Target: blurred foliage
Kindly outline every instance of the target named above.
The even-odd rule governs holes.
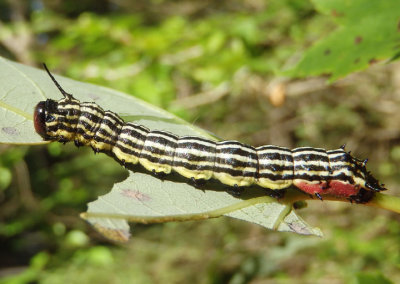
[[[333,148],[345,143],[359,156],[371,158],[370,168],[386,183],[392,194],[399,194],[400,142],[400,68],[398,64],[386,65],[376,64],[366,72],[351,75],[328,86],[323,78],[297,80],[275,77],[282,70],[295,66],[304,51],[321,37],[328,41],[353,26],[358,17],[343,17],[338,29],[322,7],[321,1],[316,1],[318,10],[310,2],[299,0],[267,1],[260,0],[230,1],[143,0],[19,1],[4,1],[0,2],[0,54],[25,64],[38,65],[44,61],[55,72],[74,78],[122,90],[158,105],[202,126],[227,139],[236,139],[256,145],[275,144],[289,147],[306,145]],[[127,174],[119,165],[104,155],[93,155],[89,149],[77,149],[71,145],[51,144],[47,147],[26,148],[0,145],[0,275],[5,283],[75,283],[125,283],[179,283],[186,282],[205,283],[287,282],[291,281],[353,283],[400,281],[399,217],[387,212],[345,204],[310,202],[304,213],[311,224],[320,225],[328,237],[322,240],[266,231],[250,224],[227,219],[136,227],[133,240],[126,247],[116,247],[104,241],[78,218],[80,212],[85,211],[85,203],[108,191],[112,184],[123,179]],[[360,15],[369,8],[362,4],[347,15]],[[381,47],[373,48],[373,40],[367,50],[376,52],[379,59]],[[356,69],[343,68],[335,75],[343,75]],[[351,52],[365,52],[363,40],[358,49]],[[327,70],[322,69],[299,75],[318,74]],[[306,53],[302,65],[315,48],[311,48]],[[372,34],[371,25],[364,28],[366,34]],[[320,68],[325,61],[317,58],[316,62]],[[344,1],[324,1],[333,5]]]
[[[376,1],[362,0],[353,1],[339,0],[313,0],[317,10],[331,17],[339,26],[334,32],[319,41],[305,53],[304,57],[288,74],[295,76],[308,76],[329,74],[332,80],[341,77],[355,71],[363,69],[382,60],[394,59],[400,56],[400,15],[399,2],[396,0]]]

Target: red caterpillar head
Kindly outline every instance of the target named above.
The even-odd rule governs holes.
[[[55,118],[53,114],[56,112],[57,108],[57,102],[53,100],[49,99],[45,101],[40,101],[36,106],[34,112],[34,126],[37,133],[45,140],[52,140],[50,136],[48,134],[47,135],[48,131],[47,123],[52,123],[55,119]]]

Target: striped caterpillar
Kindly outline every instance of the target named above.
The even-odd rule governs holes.
[[[34,124],[36,132],[46,140],[64,142],[74,141],[76,146],[90,145],[95,152],[103,152],[113,157],[122,165],[126,166],[140,164],[147,170],[160,177],[173,171],[190,180],[196,185],[213,178],[228,186],[238,189],[254,184],[272,190],[284,189],[293,185],[308,194],[317,196],[320,200],[325,195],[346,198],[352,202],[361,203],[368,202],[375,193],[386,189],[366,169],[366,161],[360,161],[344,151],[344,147],[334,150],[306,147],[291,149],[268,145],[257,147],[246,145],[236,141],[226,141],[216,142],[199,137],[189,136],[180,137],[164,131],[151,131],[147,128],[132,122],[126,123],[114,112],[104,110],[93,102],[81,102],[63,90],[44,64],[48,74],[64,98],[58,101],[48,99],[37,104],[34,113]]]

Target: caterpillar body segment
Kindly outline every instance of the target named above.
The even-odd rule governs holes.
[[[377,192],[386,189],[366,170],[365,161],[361,161],[353,157],[342,148],[328,151],[320,148],[303,147],[292,149],[269,145],[255,147],[235,141],[225,141],[217,142],[194,136],[179,137],[166,131],[151,131],[146,127],[130,122],[126,123],[114,112],[104,110],[93,102],[80,102],[64,91],[45,67],[49,75],[65,98],[58,101],[49,99],[38,103],[34,113],[34,123],[36,131],[46,140],[63,142],[74,141],[77,146],[91,146],[95,152],[104,152],[112,156],[124,166],[140,164],[147,170],[159,176],[176,172],[184,177],[198,182],[213,178],[233,188],[246,187],[254,184],[273,190],[283,189],[293,185],[305,192],[316,196],[321,199],[326,195],[341,196],[360,203],[366,202]]]

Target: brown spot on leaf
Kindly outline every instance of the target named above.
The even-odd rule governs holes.
[[[356,36],[358,37],[355,37],[354,42],[356,44],[360,44],[363,40],[364,39],[360,36]]]
[[[92,93],[88,93],[88,97],[92,99],[93,101],[97,101],[100,100],[100,96],[97,95]]]
[[[3,132],[7,134],[12,136],[16,136],[20,134],[18,130],[14,127],[3,127],[2,129],[2,133]]]
[[[151,199],[148,195],[136,190],[125,189],[124,188],[120,194],[126,197],[132,198],[143,202],[148,201]]]
[[[338,11],[334,9],[331,11],[331,15],[334,17],[342,17],[343,15],[343,13],[338,12]]]
[[[371,65],[372,65],[378,62],[378,60],[374,58],[370,59],[368,63]]]
[[[330,49],[326,49],[324,52],[324,55],[330,55],[331,54],[331,50]]]

